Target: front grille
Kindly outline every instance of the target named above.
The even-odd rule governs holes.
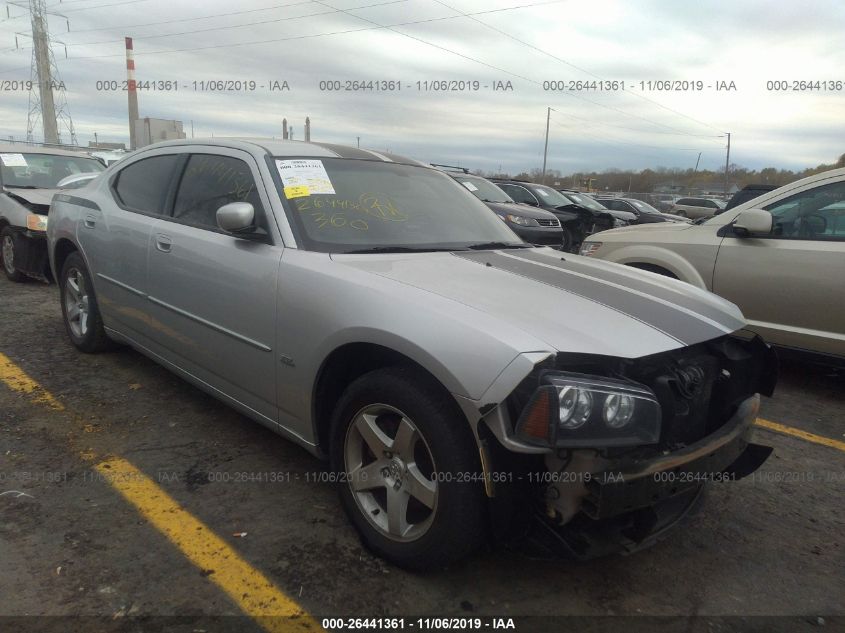
[[[536,219],[537,223],[541,226],[546,227],[555,227],[560,226],[559,220],[555,219]]]

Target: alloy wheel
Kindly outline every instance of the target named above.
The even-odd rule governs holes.
[[[360,410],[353,418],[345,436],[344,451],[345,469],[352,495],[360,511],[379,532],[390,539],[403,542],[414,541],[424,535],[431,526],[437,509],[438,485],[434,479],[436,470],[430,449],[413,421],[396,408],[383,404],[372,404]]]
[[[67,322],[74,336],[82,339],[87,334],[89,325],[89,295],[85,283],[85,277],[79,269],[71,268],[66,275],[64,301]]]
[[[2,243],[2,257],[5,270],[10,275],[14,275],[15,271],[14,262],[14,242],[11,235],[4,235]]]

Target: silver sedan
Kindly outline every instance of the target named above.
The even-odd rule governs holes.
[[[212,139],[155,144],[129,156],[84,187],[55,196],[48,229],[49,252],[70,342],[86,353],[126,343],[255,420],[329,460],[343,506],[366,546],[397,564],[418,569],[441,567],[470,554],[485,538],[542,540],[576,558],[645,547],[695,505],[707,478],[736,479],[756,469],[769,453],[750,439],[760,393],[772,393],[771,352],[764,343],[735,336],[746,324],[735,305],[681,282],[524,243],[472,193],[441,171],[399,156],[325,144]]]

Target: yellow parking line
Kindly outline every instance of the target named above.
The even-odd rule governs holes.
[[[797,428],[792,427],[757,417],[756,424],[761,427],[773,431],[802,439],[814,443],[830,447],[845,452],[845,442],[807,432]]]
[[[178,503],[132,464],[122,458],[112,458],[99,463],[94,468],[155,527],[172,542],[246,613],[262,618],[261,624],[269,631],[311,631],[322,630],[317,624],[299,605],[280,590],[265,576],[246,562],[225,542],[200,521],[180,507]]]
[[[28,395],[33,402],[45,405],[54,410],[60,411],[64,411],[64,406],[47,391],[42,386],[29,376],[6,356],[0,352],[0,380],[8,386],[11,390]]]
[[[163,534],[194,564],[198,567],[248,615],[256,619],[263,628],[272,633],[282,633],[323,630],[310,615],[263,574],[248,563],[208,527],[180,506],[177,502],[132,464],[122,458],[114,457],[100,462],[93,466],[106,482],[131,504],[158,530]],[[65,411],[65,407],[51,394],[6,356],[0,353],[0,381],[13,391],[27,395],[34,402],[55,411]],[[89,449],[79,454],[87,462],[96,458]]]

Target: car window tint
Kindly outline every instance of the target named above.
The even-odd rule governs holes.
[[[845,240],[845,180],[801,192],[765,207],[773,216],[773,235],[777,237],[814,240]]]
[[[526,203],[535,205],[539,204],[535,196],[526,189],[522,187],[513,185],[502,185],[506,192],[517,202]]]
[[[262,225],[263,217],[262,207],[254,179],[248,165],[242,160],[226,156],[207,154],[193,154],[189,159],[180,183],[174,207],[173,217],[191,224],[208,228],[217,228],[216,213],[219,208],[231,202],[248,202],[254,206],[257,224]]]
[[[178,155],[162,155],[141,160],[131,164],[119,172],[114,189],[119,201],[126,207],[134,211],[160,215],[165,213],[165,199],[178,159]]]
[[[683,198],[678,200],[676,203],[678,205],[686,205],[693,206],[693,201],[689,199]]]

